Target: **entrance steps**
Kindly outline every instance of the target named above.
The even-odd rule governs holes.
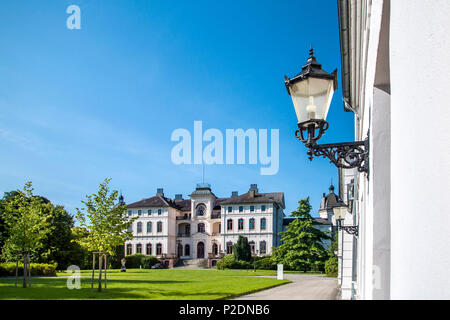
[[[175,264],[175,268],[184,269],[201,269],[208,268],[208,259],[180,259],[176,265]]]

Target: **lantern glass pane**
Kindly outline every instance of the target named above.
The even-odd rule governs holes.
[[[334,91],[333,80],[308,77],[308,78],[290,85],[289,90],[294,106],[298,121],[299,123],[313,119],[326,120],[327,115]]]

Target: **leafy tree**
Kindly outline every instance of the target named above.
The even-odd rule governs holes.
[[[136,218],[129,219],[126,214],[126,206],[124,203],[116,202],[118,198],[118,190],[110,191],[109,185],[110,179],[106,179],[99,186],[98,194],[86,195],[86,201],[81,201],[84,206],[82,209],[76,208],[77,212],[77,219],[82,227],[86,228],[89,232],[87,236],[78,239],[79,244],[91,252],[101,252],[100,256],[104,254],[109,255],[114,255],[116,247],[124,244],[125,241],[132,239],[132,233],[127,230]],[[101,291],[102,281],[102,259],[99,258],[99,285],[98,290]],[[93,267],[93,275],[94,273],[94,265]]]
[[[274,250],[272,258],[276,263],[282,264],[293,270],[309,271],[312,270],[316,271],[323,270],[325,261],[328,257],[327,249],[324,246],[324,240],[330,239],[328,232],[317,229],[314,224],[314,220],[310,214],[312,208],[309,202],[309,197],[299,201],[298,209],[291,214],[295,219],[288,225],[287,230],[282,233],[282,238],[283,244]]]
[[[2,256],[2,249],[8,237],[8,230],[4,216],[5,214],[6,208],[6,204],[14,199],[14,198],[18,193],[18,192],[14,190],[15,191],[5,192],[3,197],[0,201],[0,256]]]
[[[252,257],[251,253],[251,249],[249,244],[248,242],[248,238],[240,235],[237,242],[233,247],[233,250],[235,257],[236,260],[246,261],[250,261]]]
[[[22,191],[18,191],[14,196],[7,201],[3,203],[4,207],[3,219],[4,219],[8,236],[3,246],[2,255],[5,260],[17,260],[21,257],[23,258],[24,268],[23,287],[27,288],[27,276],[30,259],[30,254],[34,252],[42,246],[42,241],[51,230],[48,213],[46,214],[50,209],[51,204],[43,202],[41,198],[33,195],[32,182],[27,182]],[[31,282],[29,278],[29,286]]]
[[[59,269],[66,269],[69,265],[78,263],[73,258],[73,252],[75,244],[72,241],[73,237],[72,230],[74,226],[74,218],[63,208],[65,207],[59,205],[55,206],[51,205],[48,213],[49,217],[49,221],[53,229],[43,240],[43,244],[41,248],[36,251],[34,261],[45,263],[57,262]]]

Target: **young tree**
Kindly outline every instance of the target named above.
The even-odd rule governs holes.
[[[33,195],[32,182],[27,182],[22,191],[18,191],[13,197],[4,203],[4,210],[3,219],[5,223],[8,236],[3,247],[2,254],[6,260],[12,260],[13,256],[17,262],[22,256],[24,265],[23,287],[27,288],[27,277],[30,273],[30,254],[42,246],[42,241],[51,230],[48,212],[49,212],[48,203],[44,203],[40,197]],[[28,277],[29,286],[31,286],[31,279]]]
[[[233,250],[236,260],[249,261],[251,260],[251,250],[250,246],[248,242],[248,238],[240,235],[236,244],[234,245]]]
[[[296,218],[288,226],[286,231],[282,233],[282,238],[283,244],[274,250],[272,258],[276,263],[283,264],[289,268],[295,270],[309,271],[310,270],[322,270],[326,259],[328,258],[328,252],[324,245],[324,241],[330,238],[328,232],[320,230],[314,226],[314,220],[310,214],[312,208],[309,202],[309,197],[303,200],[299,200],[299,208],[290,215]]]
[[[127,230],[135,219],[129,219],[126,215],[126,204],[119,202],[115,202],[118,198],[118,190],[110,192],[109,183],[111,179],[106,179],[99,186],[98,194],[86,195],[86,201],[82,201],[84,207],[80,209],[76,207],[77,213],[76,217],[82,228],[86,228],[89,232],[86,237],[82,237],[78,239],[79,243],[93,253],[93,276],[94,272],[95,254],[97,253],[99,257],[99,285],[98,290],[101,291],[102,283],[102,265],[104,257],[106,268],[108,255],[113,255],[115,247],[119,245],[123,245],[125,241],[132,239],[132,233]],[[106,269],[105,270],[105,282],[106,280]],[[92,287],[93,285],[93,277],[92,279]]]

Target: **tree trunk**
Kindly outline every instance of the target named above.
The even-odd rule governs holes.
[[[95,267],[95,253],[93,253],[93,257],[92,270],[91,288],[91,292],[93,289],[94,283]]]
[[[108,269],[107,260],[107,256],[105,253],[105,266],[104,270],[105,274],[105,285],[104,287],[106,290],[107,286],[107,267]]]
[[[102,276],[102,258],[103,258],[100,253],[99,256],[99,274],[98,291],[101,292],[102,290],[101,280]]]
[[[27,256],[28,268],[28,285],[31,289],[31,262],[30,255],[28,252]]]
[[[15,288],[17,288],[18,278],[18,264],[19,260],[17,257],[16,262],[16,273],[15,284]]]
[[[26,253],[24,253],[23,258],[23,288],[27,288],[27,270],[26,257]]]

